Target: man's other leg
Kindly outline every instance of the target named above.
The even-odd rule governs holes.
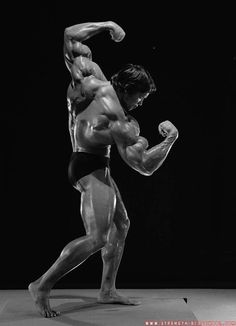
[[[130,223],[128,218],[127,213],[120,194],[118,189],[113,179],[112,182],[116,195],[117,200],[116,205],[116,209],[114,215],[113,224],[110,232],[109,233],[108,241],[105,246],[102,250],[103,270],[102,280],[101,285],[98,301],[102,303],[118,303],[131,305],[135,305],[141,303],[137,301],[123,296],[118,294],[115,286],[116,278],[118,270],[122,257],[125,244],[125,239],[127,235]]]
[[[41,314],[45,317],[55,317],[58,313],[51,310],[48,298],[51,289],[60,278],[78,266],[92,254],[101,249],[106,243],[109,229],[111,225],[114,213],[116,198],[113,188],[104,183],[101,179],[96,178],[96,174],[94,174],[83,178],[83,190],[81,196],[81,214],[84,222],[87,235],[74,240],[65,246],[59,257],[46,273],[37,280],[29,285],[30,292]]]

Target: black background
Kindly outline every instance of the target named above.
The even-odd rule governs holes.
[[[112,3],[102,8],[91,3],[85,4],[73,3],[50,8],[16,8],[14,17],[8,13],[8,22],[4,28],[3,55],[2,67],[7,69],[5,100],[3,106],[4,118],[2,125],[4,131],[3,162],[3,199],[1,223],[1,288],[24,288],[43,273],[53,263],[67,242],[85,234],[79,212],[80,196],[70,185],[67,178],[67,169],[71,148],[67,125],[66,90],[71,78],[63,62],[63,36],[64,28],[81,22],[114,20],[126,31],[126,38],[120,43],[111,42],[109,33],[102,33],[86,41],[93,53],[93,60],[99,64],[108,79],[124,64],[130,62],[144,65],[151,73],[157,85],[157,92],[146,99],[142,108],[132,114],[139,121],[142,135],[148,139],[151,146],[162,141],[157,128],[160,122],[167,119],[173,122],[179,130],[179,137],[163,166],[151,177],[141,176],[126,165],[118,155],[116,148],[112,148],[111,170],[120,190],[131,221],[131,225],[116,285],[123,288],[162,287],[236,287],[235,204],[235,129],[234,124],[235,98],[235,66],[236,62],[235,39],[231,10],[204,10],[200,8],[160,8],[135,6],[128,8],[122,4]],[[97,253],[57,283],[57,287],[99,287],[102,269],[101,254]]]

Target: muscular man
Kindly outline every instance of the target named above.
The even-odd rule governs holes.
[[[29,285],[29,290],[40,313],[45,317],[54,317],[59,313],[52,310],[49,304],[49,294],[51,289],[60,278],[78,266],[91,255],[100,250],[102,254],[103,266],[102,279],[98,302],[105,303],[137,304],[136,301],[118,294],[115,285],[116,276],[124,248],[125,240],[130,224],[121,196],[115,183],[110,174],[109,166],[110,148],[115,143],[122,158],[129,166],[145,176],[150,176],[161,166],[178,135],[178,131],[170,121],[164,121],[159,126],[159,132],[166,138],[163,142],[149,149],[147,140],[139,134],[139,127],[137,121],[126,113],[141,105],[146,97],[156,89],[152,77],[142,66],[130,64],[123,68],[108,81],[99,67],[92,59],[91,50],[82,42],[102,31],[109,31],[113,40],[117,42],[121,41],[125,35],[123,29],[114,22],[109,22],[89,23],[79,24],[65,29],[64,51],[65,63],[71,74],[72,80],[68,88],[69,128],[73,151],[69,165],[69,179],[72,184],[81,194],[81,214],[87,235],[74,240],[65,246],[59,257],[46,273]]]

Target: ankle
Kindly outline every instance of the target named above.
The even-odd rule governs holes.
[[[100,295],[103,296],[110,296],[115,293],[116,293],[116,289],[114,288],[109,288],[103,287],[105,288],[100,289]]]
[[[38,291],[45,293],[49,293],[51,289],[51,287],[45,284],[39,284],[38,287]]]

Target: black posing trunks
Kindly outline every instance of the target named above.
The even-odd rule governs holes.
[[[104,169],[109,166],[109,161],[111,160],[107,157],[100,155],[84,152],[73,152],[70,159],[68,170],[68,175],[70,183],[74,186],[75,186],[78,181],[83,177],[89,174],[98,169]]]

